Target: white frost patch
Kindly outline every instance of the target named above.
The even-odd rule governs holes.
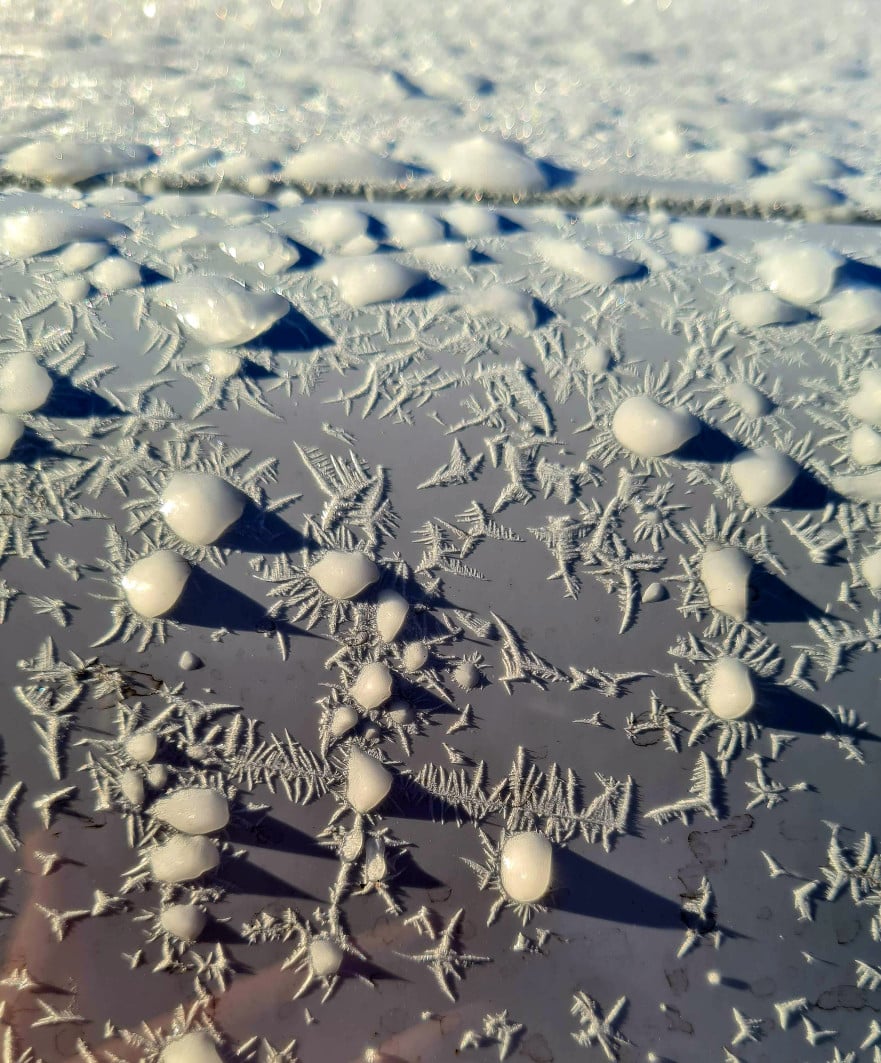
[[[75,184],[99,175],[105,175],[144,166],[150,158],[150,150],[140,145],[125,146],[107,143],[91,143],[63,137],[30,142],[10,152],[4,160],[4,168],[17,176],[50,184]]]

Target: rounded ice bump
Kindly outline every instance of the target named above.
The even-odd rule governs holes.
[[[148,860],[151,873],[157,881],[174,884],[191,881],[218,868],[220,861],[220,853],[212,841],[202,835],[188,835],[178,834],[151,850]]]
[[[377,565],[361,551],[352,551],[332,550],[327,553],[309,569],[309,574],[321,590],[329,596],[338,600],[349,600],[356,597],[378,580],[380,574]]]
[[[207,913],[197,905],[189,903],[181,903],[167,906],[160,911],[159,921],[163,930],[173,937],[184,942],[196,942],[203,930],[207,921]]]
[[[10,413],[0,413],[0,460],[4,460],[10,456],[16,445],[23,435],[25,426],[20,418]]]
[[[156,802],[150,811],[153,817],[175,829],[189,835],[204,835],[223,829],[229,821],[229,806],[227,798],[217,791],[208,787],[189,787],[174,791]]]
[[[326,937],[317,937],[309,944],[309,960],[313,974],[318,978],[327,978],[337,974],[342,964],[344,953],[342,949],[337,943]]]
[[[410,607],[406,599],[396,591],[388,588],[380,592],[377,598],[376,620],[377,630],[383,642],[388,643],[393,642],[401,632],[407,620]]]
[[[623,400],[614,413],[612,420],[612,433],[620,444],[637,456],[645,458],[661,457],[673,453],[700,431],[700,422],[686,410],[668,408],[645,394],[631,396]]]
[[[190,574],[190,567],[186,560],[172,550],[162,549],[133,563],[122,578],[121,585],[129,604],[133,611],[147,618],[158,618],[170,612],[180,598]]]
[[[165,1045],[159,1057],[159,1063],[223,1063],[214,1040],[205,1032],[201,1030],[195,1030],[184,1034]]]
[[[417,640],[408,643],[404,646],[401,658],[404,670],[408,672],[415,672],[421,670],[428,661],[430,654],[428,646],[422,641]]]
[[[749,580],[752,569],[752,560],[739,547],[711,545],[705,552],[701,561],[701,578],[710,604],[713,608],[739,622],[745,621],[748,613],[749,589]]]
[[[52,389],[52,380],[49,374],[29,351],[19,351],[7,359],[0,370],[0,410],[9,414],[18,414],[34,412],[44,405]]]
[[[147,763],[154,758],[158,749],[158,738],[154,731],[142,730],[134,733],[126,740],[124,749],[130,758],[138,763]]]
[[[735,457],[730,466],[731,477],[738,489],[744,502],[750,506],[759,508],[772,504],[785,494],[795,481],[800,471],[797,463],[787,455],[770,446],[764,446],[752,451],[746,451]]]
[[[749,715],[755,704],[756,694],[751,671],[748,665],[738,658],[723,656],[716,661],[709,673],[704,695],[707,707],[718,718],[727,721],[737,720]]]
[[[190,471],[174,473],[169,479],[161,495],[160,510],[170,529],[183,540],[194,545],[205,546],[216,542],[232,524],[238,520],[244,510],[244,497],[226,481],[211,473]]]
[[[536,903],[544,897],[550,886],[553,867],[553,852],[551,844],[545,836],[537,832],[531,831],[515,834],[507,838],[503,844],[500,856],[500,881],[503,889],[510,899],[518,903]]]
[[[355,811],[362,814],[369,813],[379,806],[389,793],[393,783],[393,774],[379,760],[366,753],[357,745],[353,745],[349,754],[347,774],[346,799]]]
[[[369,711],[380,707],[392,696],[393,680],[391,672],[383,662],[371,662],[364,665],[349,690],[349,694],[352,698],[361,708]]]

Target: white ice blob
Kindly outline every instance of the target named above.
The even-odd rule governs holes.
[[[875,427],[881,427],[881,369],[872,367],[862,370],[859,375],[857,391],[849,397],[847,404],[849,410],[858,420]]]
[[[332,737],[336,739],[340,738],[354,728],[357,724],[360,717],[356,710],[351,705],[338,705],[334,711],[330,723],[329,730]]]
[[[637,395],[626,398],[618,407],[612,419],[612,432],[620,444],[633,453],[643,458],[658,457],[673,453],[700,431],[700,422],[686,410],[668,408],[647,395]]]
[[[478,135],[451,144],[433,156],[432,160],[442,180],[461,188],[497,196],[517,196],[544,190],[547,186],[547,179],[538,164],[528,157],[517,144]]]
[[[733,319],[744,328],[758,328],[776,324],[786,324],[799,322],[805,319],[805,311],[786,302],[771,292],[739,292],[730,298],[728,308]]]
[[[866,335],[874,332],[881,328],[881,289],[867,286],[854,286],[840,289],[820,304],[818,308],[819,315],[832,331],[849,334]]]
[[[742,151],[732,148],[722,148],[717,150],[710,150],[699,153],[695,156],[695,160],[709,177],[720,182],[735,184],[747,180],[755,175],[758,169],[758,163],[756,159]]]
[[[154,731],[142,730],[131,735],[125,742],[125,751],[131,759],[138,763],[147,763],[155,757],[158,749],[158,738]]]
[[[90,241],[103,240],[125,233],[124,226],[109,220],[96,210],[76,208],[65,202],[34,194],[20,193],[0,198],[0,254],[15,258],[27,258],[53,250],[76,241]]]
[[[881,433],[869,425],[863,424],[854,429],[850,437],[850,452],[851,460],[856,464],[862,466],[871,466],[881,463]]]
[[[707,252],[712,245],[713,237],[704,229],[691,223],[677,222],[670,224],[668,231],[670,243],[675,252],[685,255],[698,255]]]
[[[109,294],[138,287],[142,282],[141,270],[137,263],[117,255],[112,255],[105,258],[89,271],[88,276],[91,283],[100,293]]]
[[[331,204],[321,203],[311,207],[303,222],[303,229],[307,237],[322,247],[340,247],[366,234],[370,223],[370,218],[363,212],[348,204]]]
[[[834,288],[840,271],[845,261],[842,256],[824,247],[808,244],[790,244],[775,242],[759,250],[761,256],[756,272],[773,293],[798,306],[809,306],[826,298]]]
[[[207,921],[207,913],[197,905],[189,903],[181,903],[167,906],[161,910],[159,917],[160,926],[170,935],[183,942],[196,942],[203,930]]]
[[[863,557],[860,563],[860,572],[870,589],[877,591],[881,589],[881,549],[877,549]]]
[[[381,156],[358,146],[347,144],[331,144],[320,142],[300,149],[284,164],[281,175],[282,179],[310,186],[316,185],[337,186],[366,186],[404,183],[407,176],[407,167],[386,156]]]
[[[872,503],[881,502],[881,469],[872,473],[849,475],[840,475],[833,478],[831,484],[834,490],[849,500],[866,503]]]
[[[376,623],[378,632],[382,641],[388,643],[394,641],[400,633],[406,623],[410,610],[409,603],[401,594],[391,589],[385,589],[377,597]]]
[[[338,258],[326,262],[315,270],[318,275],[329,280],[337,287],[340,297],[351,306],[361,307],[403,298],[415,287],[426,279],[426,275],[420,271],[404,265],[387,255],[354,256]]]
[[[752,451],[746,451],[735,457],[730,466],[731,476],[745,503],[750,506],[759,507],[770,505],[781,497],[794,482],[800,471],[798,464],[790,457],[770,446],[764,446]]]
[[[178,659],[178,666],[181,670],[188,671],[193,671],[203,667],[203,662],[196,654],[189,650],[184,650]]]
[[[453,671],[453,680],[462,690],[469,691],[474,689],[481,683],[481,674],[477,666],[473,661],[467,660],[460,660]]]
[[[140,145],[127,146],[81,141],[71,137],[30,142],[10,152],[4,160],[4,168],[17,176],[49,184],[75,184],[99,175],[105,175],[144,166],[150,158],[150,149]]]
[[[242,356],[233,350],[222,348],[217,348],[206,353],[205,368],[209,374],[219,380],[227,380],[238,374],[241,370],[243,362]]]
[[[453,269],[462,268],[472,263],[472,253],[467,244],[457,241],[445,241],[438,243],[418,247],[411,252],[414,258],[422,264],[433,266],[443,269]]]
[[[747,193],[751,201],[759,205],[775,210],[782,208],[795,208],[811,213],[821,213],[841,203],[843,198],[841,194],[826,186],[813,181],[793,169],[754,177],[749,183]]]
[[[86,298],[91,290],[91,285],[87,277],[80,275],[72,275],[60,279],[56,285],[59,302],[71,305],[81,302]]]
[[[345,954],[337,943],[327,938],[320,937],[312,940],[309,946],[309,957],[313,974],[319,978],[326,978],[337,974],[341,966]]]
[[[180,883],[194,880],[217,868],[220,862],[220,854],[215,844],[203,835],[175,835],[166,842],[153,848],[149,854],[149,865],[153,877],[160,882],[173,883]]]
[[[430,654],[428,646],[423,641],[412,641],[405,645],[402,652],[402,662],[404,670],[408,672],[415,672],[421,670],[428,661]]]
[[[401,699],[395,699],[389,706],[385,712],[385,716],[390,722],[399,726],[406,726],[413,723],[415,718],[415,714],[411,706],[405,701]]]
[[[535,329],[538,320],[535,301],[533,297],[515,288],[502,284],[493,284],[484,289],[476,289],[466,304],[474,313],[484,316],[491,316],[520,333],[527,333]]]
[[[262,272],[268,274],[279,274],[299,262],[300,254],[296,246],[279,234],[271,231],[258,223],[237,228],[231,228],[216,236],[217,244],[223,252],[240,264],[254,265]]]
[[[755,705],[756,695],[750,668],[741,659],[724,656],[717,660],[710,671],[704,693],[707,706],[714,715],[721,719],[731,721],[745,717]]]
[[[772,411],[773,405],[770,399],[758,388],[746,381],[735,381],[725,387],[725,398],[747,416],[755,419],[765,416]]]
[[[378,580],[380,574],[377,565],[361,551],[351,551],[331,550],[309,569],[309,574],[323,592],[338,600],[349,600],[356,597]]]
[[[146,772],[147,782],[156,790],[163,790],[167,784],[169,776],[168,768],[165,764],[159,763],[155,763],[148,766]]]
[[[8,358],[0,370],[0,410],[6,413],[18,414],[36,411],[45,403],[52,389],[52,381],[50,375],[37,361],[33,354],[26,350],[17,352]]]
[[[356,703],[366,710],[377,709],[391,697],[393,682],[392,674],[383,662],[371,662],[363,666],[349,690],[350,695]]]
[[[458,203],[447,209],[445,216],[446,220],[464,237],[475,239],[490,237],[498,233],[500,225],[498,215],[488,208],[474,204],[464,203]]]
[[[550,886],[553,867],[553,852],[551,844],[545,836],[537,832],[529,831],[513,835],[505,840],[500,853],[500,879],[502,887],[509,898],[517,903],[536,903],[544,897]]]
[[[703,555],[701,562],[701,577],[711,606],[726,615],[740,622],[746,620],[749,600],[749,580],[752,568],[752,562],[748,555],[737,547],[710,546]]]
[[[184,1034],[180,1037],[166,1044],[159,1057],[159,1063],[223,1063],[222,1059],[212,1038],[205,1031],[195,1030]]]
[[[144,803],[146,791],[143,776],[134,769],[127,769],[120,774],[118,781],[120,791],[127,801],[136,808],[140,808]]]
[[[10,456],[15,446],[23,435],[25,427],[20,418],[10,413],[0,412],[0,460],[4,460]]]
[[[239,519],[244,509],[245,498],[226,481],[214,474],[196,471],[192,472],[176,472],[170,478],[161,495],[160,511],[169,527],[183,540],[194,545],[208,545],[217,541],[232,524]]]
[[[173,310],[181,323],[194,338],[208,346],[234,347],[248,342],[266,331],[289,311],[290,305],[287,299],[273,292],[260,292],[251,290],[233,279],[224,277],[190,275],[160,286],[156,296],[157,301]]]
[[[179,600],[190,574],[190,567],[186,560],[172,550],[162,549],[136,561],[122,577],[121,584],[129,604],[133,611],[147,618],[156,618],[167,614]]]
[[[57,253],[56,260],[59,269],[68,274],[75,274],[88,270],[102,261],[111,253],[111,247],[104,241],[76,241],[69,244]]]
[[[646,588],[641,597],[642,604],[653,604],[667,599],[669,595],[663,584],[658,581],[652,581]]]
[[[157,801],[150,811],[155,818],[181,832],[190,835],[204,835],[223,829],[229,821],[229,807],[227,798],[216,790],[208,787],[187,787],[175,791]]]
[[[416,208],[391,209],[383,219],[390,241],[400,247],[408,249],[423,247],[442,242],[445,238],[445,230],[441,221],[429,212]]]
[[[386,798],[393,784],[393,775],[380,761],[366,753],[359,746],[353,745],[348,758],[346,799],[356,812],[366,814],[372,811]]]
[[[593,285],[607,286],[620,279],[631,276],[640,270],[640,263],[620,256],[602,254],[584,247],[570,239],[554,238],[546,238],[538,241],[536,247],[540,256],[547,264],[563,273],[582,279]]]

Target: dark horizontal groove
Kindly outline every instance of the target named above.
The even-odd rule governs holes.
[[[534,208],[551,206],[576,211],[606,205],[626,213],[663,210],[680,217],[805,221],[844,224],[881,225],[881,212],[845,202],[823,209],[811,209],[783,203],[755,204],[726,189],[704,186],[696,193],[686,191],[684,182],[661,181],[650,187],[631,177],[592,179],[590,188],[565,186],[519,195],[494,195],[461,188],[452,188],[417,179],[403,184],[306,184],[279,180],[270,176],[268,190],[254,197],[271,202],[283,192],[290,190],[314,199],[357,198],[372,202],[395,202],[441,204],[469,203],[499,208]],[[241,182],[221,179],[191,179],[153,172],[145,175],[118,175],[81,182],[75,186],[84,192],[103,187],[125,187],[153,196],[175,192],[183,194],[211,194],[224,191],[253,195]],[[45,185],[0,171],[0,189],[17,188],[40,192]]]

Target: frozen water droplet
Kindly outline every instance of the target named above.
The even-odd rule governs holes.
[[[752,569],[751,559],[740,548],[731,546],[726,547],[710,546],[705,553],[701,562],[701,576],[710,604],[714,608],[740,622],[746,620],[748,608],[749,579]]]
[[[424,273],[404,265],[387,255],[370,255],[338,258],[326,262],[316,270],[317,274],[328,279],[337,287],[340,297],[351,306],[360,307],[401,299],[427,278]]]
[[[225,796],[213,789],[200,787],[192,787],[178,790],[160,799],[152,806],[151,813],[155,818],[181,832],[190,835],[200,835],[212,833],[224,828],[229,820],[229,806]]]
[[[309,574],[323,592],[338,600],[348,600],[356,597],[379,579],[379,570],[374,562],[361,551],[345,551],[333,550],[324,555],[320,560],[309,569]]]
[[[394,590],[387,589],[379,593],[377,600],[376,622],[378,632],[383,642],[389,643],[394,641],[400,633],[406,623],[409,613],[409,604],[405,598]]]
[[[380,761],[366,753],[357,746],[353,745],[348,759],[346,799],[355,811],[364,814],[371,812],[385,799],[392,787],[393,777],[391,773]]]
[[[184,541],[197,545],[208,545],[216,542],[233,523],[238,520],[244,509],[244,497],[224,480],[210,473],[198,472],[177,472],[172,475],[162,493],[160,510],[168,526]]]
[[[838,291],[819,305],[818,311],[825,324],[833,331],[849,334],[864,335],[877,331],[881,326],[881,290],[867,286],[845,288]]]
[[[4,460],[10,456],[16,444],[23,435],[25,426],[17,416],[9,413],[0,413],[0,460]]]
[[[708,682],[705,689],[705,700],[710,711],[720,719],[731,721],[743,718],[751,711],[755,703],[755,691],[750,669],[745,663],[735,657],[720,657],[711,669]]]
[[[152,760],[156,754],[158,747],[158,740],[156,735],[153,731],[143,730],[130,735],[125,744],[125,751],[133,760],[139,763],[146,763]]]
[[[201,835],[181,835],[174,836],[166,842],[153,848],[149,854],[149,865],[153,877],[159,881],[167,883],[179,883],[191,881],[217,868],[220,862],[220,853],[212,841]]]
[[[826,298],[835,286],[840,271],[845,261],[842,256],[823,247],[806,244],[788,244],[776,242],[759,250],[761,257],[757,270],[759,276],[776,295],[799,306],[809,306]]]
[[[881,427],[881,369],[875,368],[866,368],[859,374],[857,391],[848,400],[847,405],[849,410],[857,419],[875,427]]]
[[[405,644],[402,654],[402,663],[405,671],[410,672],[415,672],[421,670],[425,665],[429,658],[429,650],[426,644],[421,641],[415,641]]]
[[[314,975],[319,978],[326,978],[336,974],[339,970],[344,956],[343,950],[334,942],[327,938],[320,937],[313,939],[309,946],[309,956]]]
[[[290,305],[286,299],[273,292],[257,292],[230,278],[192,275],[161,286],[157,291],[157,301],[175,311],[180,322],[194,338],[209,346],[234,347],[248,342],[266,331],[289,311]]]
[[[537,326],[537,317],[535,300],[527,294],[509,286],[501,284],[495,284],[483,289],[476,289],[468,304],[474,313],[494,317],[518,332],[525,333],[532,331]]]
[[[759,507],[770,505],[781,497],[794,482],[799,473],[799,466],[787,455],[769,446],[764,446],[752,451],[746,451],[734,458],[730,466],[731,476],[745,502],[750,506]]]
[[[727,399],[747,416],[755,419],[765,416],[770,413],[773,407],[769,398],[755,386],[745,381],[737,381],[725,387],[725,395]]]
[[[369,710],[376,709],[382,705],[391,697],[393,682],[391,673],[386,665],[381,662],[372,662],[363,666],[356,679],[349,690],[349,694],[362,709]]]
[[[612,420],[612,432],[620,444],[638,456],[646,458],[663,456],[674,452],[700,431],[700,422],[686,410],[670,410],[646,394],[627,397],[617,408]]]
[[[208,1034],[202,1031],[192,1031],[168,1043],[164,1048],[159,1057],[160,1063],[223,1063],[222,1059],[214,1042]]]
[[[136,561],[121,579],[122,588],[133,611],[147,618],[155,618],[167,614],[180,598],[190,574],[190,567],[186,560],[171,550],[163,549]]]
[[[550,887],[553,864],[553,852],[551,844],[545,836],[536,832],[523,832],[507,838],[502,847],[500,859],[500,881],[505,892],[515,903],[534,903],[540,901]]]
[[[586,248],[569,239],[549,239],[538,240],[537,251],[547,264],[561,272],[575,276],[597,286],[607,286],[620,279],[631,276],[640,270],[640,264],[636,261],[618,256],[602,254]]]
[[[653,604],[668,598],[669,594],[664,586],[659,581],[654,581],[648,585],[642,595],[641,600],[642,604]]]
[[[712,244],[712,237],[707,231],[691,223],[678,222],[670,225],[668,231],[671,247],[678,253],[685,255],[697,255],[707,252]]]
[[[178,660],[178,667],[185,671],[192,671],[200,669],[203,665],[202,660],[190,650],[184,650],[181,654]]]
[[[52,380],[49,374],[37,361],[29,351],[20,351],[10,356],[0,369],[0,410],[6,413],[17,414],[36,411],[45,403],[52,389]]]
[[[173,937],[184,942],[196,942],[203,930],[207,921],[207,915],[204,910],[195,904],[182,903],[170,905],[162,909],[159,917],[159,921],[163,929]]]
[[[732,296],[729,302],[729,311],[732,317],[737,323],[746,328],[758,328],[776,324],[787,324],[803,321],[806,315],[803,310],[786,302],[771,292],[742,292]]]
[[[869,466],[881,463],[881,434],[873,428],[866,424],[858,426],[850,435],[850,450],[851,460],[856,464],[862,466]]]
[[[442,180],[461,188],[498,196],[515,196],[542,191],[547,187],[547,180],[541,168],[515,144],[482,136],[476,136],[450,144],[444,149],[432,153],[432,161]]]

